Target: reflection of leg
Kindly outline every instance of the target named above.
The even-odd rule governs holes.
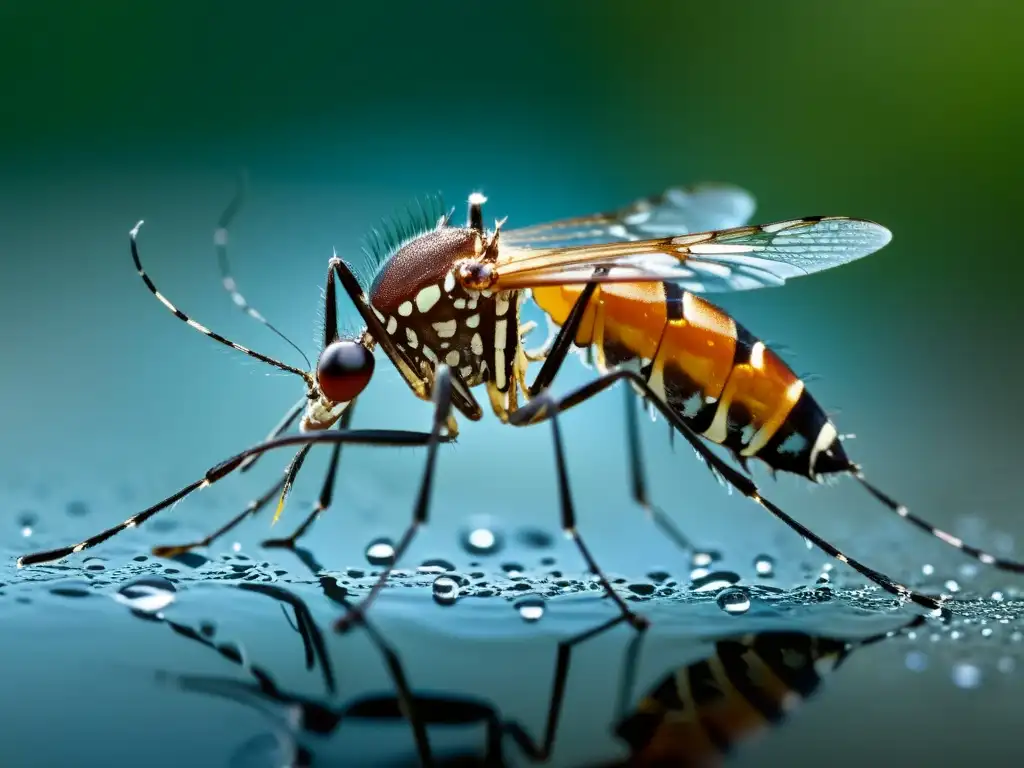
[[[521,425],[529,422],[530,416],[539,408],[543,408],[546,415],[551,421],[560,499],[561,503],[561,522],[563,530],[576,544],[590,571],[595,574],[608,595],[619,609],[623,616],[635,627],[639,628],[646,625],[646,620],[636,614],[628,608],[624,600],[615,591],[610,582],[593,557],[577,529],[575,513],[564,454],[564,448],[557,416],[558,406],[554,399],[545,394],[541,394],[532,399],[526,408],[510,414],[510,423]]]
[[[328,468],[317,504],[300,525],[288,537],[265,540],[261,546],[269,548],[283,548],[294,549],[297,540],[305,534],[321,513],[329,507],[332,501],[334,487],[336,479],[342,444],[337,442],[333,448]],[[342,414],[338,424],[339,430],[348,430],[355,407],[354,400]]]
[[[554,746],[571,662],[572,651],[575,646],[607,631],[624,620],[628,620],[627,616],[621,615],[609,620],[598,626],[559,643],[557,653],[555,670],[544,733],[540,745],[536,744],[525,730],[517,722],[510,722],[504,725],[505,731],[510,734],[526,755],[533,761],[545,761],[549,759]],[[643,635],[642,629],[630,644],[632,654],[634,646],[638,648],[638,641]]]
[[[641,438],[637,415],[637,398],[628,387],[624,389],[626,400],[627,441],[633,497],[638,504],[645,509],[651,518],[667,537],[682,549],[693,549],[692,543],[664,511],[649,501],[641,444]]]
[[[626,380],[639,389],[686,440],[714,474],[760,505],[798,534],[832,557],[849,566],[891,594],[933,611],[943,610],[943,601],[917,592],[848,556],[791,517],[779,507],[761,495],[760,490],[752,480],[724,461],[708,447],[674,410],[660,400],[643,377],[634,371],[619,369],[597,378],[571,392],[556,403],[549,398],[535,398],[516,412],[516,422],[520,424],[536,423],[553,417],[557,411],[564,411],[590,399],[621,380]]]
[[[347,631],[372,604],[387,581],[392,571],[398,562],[404,555],[419,528],[427,522],[438,448],[445,438],[443,433],[448,423],[452,405],[452,380],[449,367],[442,364],[437,367],[435,374],[433,397],[435,407],[432,428],[427,445],[427,459],[412,519],[395,548],[393,557],[381,572],[377,581],[358,607],[335,623],[335,629],[340,632]]]

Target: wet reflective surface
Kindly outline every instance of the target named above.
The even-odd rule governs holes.
[[[367,542],[363,564],[339,570],[326,569],[310,549],[250,551],[240,543],[223,553],[188,553],[178,561],[157,559],[115,543],[78,562],[6,571],[0,604],[6,626],[32,633],[31,650],[14,630],[1,635],[9,666],[8,707],[17,707],[8,752],[35,765],[83,764],[232,766],[525,765],[540,761],[556,766],[761,764],[773,758],[811,766],[830,749],[819,742],[822,717],[844,752],[833,764],[937,753],[942,733],[920,744],[890,742],[927,712],[968,717],[989,692],[1018,702],[1024,656],[1024,603],[1014,585],[979,593],[969,588],[980,579],[977,569],[924,567],[916,586],[954,594],[951,616],[928,618],[825,567],[803,587],[785,588],[773,582],[771,557],[762,553],[741,564],[721,552],[679,553],[688,568],[613,579],[617,590],[653,623],[640,634],[621,621],[597,583],[570,558],[561,563],[553,539],[527,527],[507,537],[502,550],[485,557],[460,534],[449,558],[429,558],[401,567],[364,624],[340,636],[330,626],[367,592],[387,555],[382,537]],[[998,737],[1020,711],[1008,709],[974,726],[994,764],[1011,764],[1010,744]],[[164,524],[139,533],[147,543],[182,534],[184,526]],[[20,551],[43,535],[20,528],[6,548]],[[946,748],[966,757],[977,745],[973,736]],[[68,738],[49,738],[45,723],[66,722]],[[878,738],[852,738],[866,727]],[[930,704],[938,689],[942,706]]]

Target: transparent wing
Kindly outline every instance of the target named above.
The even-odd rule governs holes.
[[[736,227],[747,223],[755,210],[755,199],[742,188],[726,184],[707,183],[689,187],[672,188],[659,195],[641,199],[619,210],[540,224],[501,232],[501,243],[521,248],[550,248],[621,241],[628,242]]]
[[[828,269],[866,256],[885,246],[891,239],[890,230],[871,221],[842,217],[813,217],[656,239],[534,249],[526,250],[502,246],[491,275],[496,277],[494,290],[525,288],[533,286],[596,282],[636,282],[671,281],[694,293],[707,293],[744,290],[780,285],[788,279]],[[595,276],[596,269],[605,271]]]

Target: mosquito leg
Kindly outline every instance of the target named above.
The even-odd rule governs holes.
[[[510,414],[509,422],[518,425],[529,422],[530,416],[541,406],[547,418],[551,420],[561,507],[561,524],[566,535],[574,541],[591,572],[596,575],[606,593],[618,607],[623,616],[637,629],[647,626],[646,620],[629,609],[624,600],[615,591],[608,579],[593,557],[577,529],[576,518],[564,452],[564,448],[557,415],[559,409],[556,401],[546,394],[541,394],[529,402],[525,408]]]
[[[646,512],[667,537],[683,550],[693,550],[694,545],[664,511],[650,501],[647,490],[647,483],[641,444],[641,437],[637,415],[637,399],[628,387],[623,389],[625,396],[627,443],[632,491],[634,499]]]
[[[277,437],[290,427],[291,425],[302,412],[307,402],[307,398],[303,397],[290,408],[264,439],[264,443]],[[256,455],[245,461],[238,471],[243,473],[249,471],[254,464],[258,461],[260,455]]]
[[[594,628],[589,629],[558,644],[554,677],[549,701],[544,734],[541,742],[538,746],[518,722],[509,722],[504,725],[504,730],[511,735],[522,751],[531,761],[544,762],[550,758],[556,737],[570,668],[572,653],[574,647],[609,630],[628,618],[626,615],[619,615]],[[643,626],[631,644],[643,636]]]
[[[564,411],[589,399],[621,380],[627,380],[638,388],[679,432],[705,462],[711,471],[729,483],[741,493],[756,502],[797,533],[830,556],[849,566],[886,591],[903,600],[909,600],[931,611],[944,611],[944,601],[917,592],[848,556],[807,528],[761,494],[757,485],[749,478],[724,461],[706,446],[674,410],[660,400],[642,376],[632,370],[620,369],[599,377],[568,394],[553,406],[550,398],[535,398],[515,413],[516,421],[523,424],[534,423],[553,417],[556,411]]]
[[[595,281],[586,285],[575,302],[565,322],[560,328],[534,381],[527,389],[526,393],[528,397],[532,397],[549,386],[560,369],[566,358],[584,317],[588,302],[599,285]],[[595,274],[601,271],[595,269]]]
[[[268,548],[283,548],[295,550],[296,541],[305,534],[322,512],[331,505],[342,447],[342,443],[336,443],[333,448],[328,468],[317,504],[300,525],[287,537],[264,540],[261,546]],[[355,407],[354,400],[343,413],[340,419],[338,429],[343,430],[348,430]]]
[[[237,526],[246,519],[259,513],[281,491],[285,484],[288,470],[286,469],[281,478],[263,494],[250,502],[244,509],[224,525],[204,538],[190,543],[179,545],[166,545],[153,547],[152,554],[157,557],[172,558],[186,553],[198,548],[208,547]]]
[[[435,408],[431,433],[427,445],[427,459],[412,519],[395,548],[394,555],[381,572],[377,581],[357,608],[337,621],[334,628],[340,632],[347,631],[369,608],[387,581],[391,573],[408,548],[419,528],[427,522],[431,497],[438,448],[443,438],[443,431],[447,425],[452,405],[452,380],[448,366],[441,364],[436,369],[433,395]]]
[[[22,567],[56,561],[99,545],[121,532],[142,524],[163,510],[172,506],[195,491],[210,486],[238,469],[249,457],[286,446],[345,443],[380,446],[418,446],[450,441],[448,437],[429,433],[395,430],[349,430],[344,432],[338,431],[290,434],[251,447],[209,469],[202,478],[193,482],[161,501],[120,523],[73,545],[30,554],[20,557],[17,562],[18,567]]]

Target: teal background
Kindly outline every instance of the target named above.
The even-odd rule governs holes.
[[[63,543],[119,520],[198,476],[206,467],[261,437],[300,392],[294,381],[207,341],[173,320],[141,286],[128,256],[128,229],[142,218],[141,255],[158,286],[186,312],[239,342],[298,363],[289,348],[233,310],[218,283],[209,236],[241,166],[248,168],[252,195],[233,233],[232,254],[242,290],[263,313],[314,355],[319,339],[320,294],[331,249],[353,260],[368,227],[418,196],[441,189],[458,211],[472,189],[488,194],[487,218],[509,216],[508,227],[613,207],[674,184],[716,179],[744,186],[757,197],[760,222],[812,214],[843,214],[874,219],[894,230],[893,244],[867,260],[775,289],[721,298],[756,335],[782,345],[796,372],[821,374],[812,391],[855,439],[848,447],[878,484],[932,520],[1005,553],[1021,530],[1018,480],[1021,433],[1020,181],[1024,173],[1023,6],[1010,2],[538,3],[393,3],[367,4],[99,3],[5,3],[0,10],[0,323],[3,330],[1,457],[10,554],[24,551],[14,518],[28,508],[40,516],[38,544]],[[548,431],[504,429],[490,418],[465,428],[459,445],[441,458],[434,518],[412,557],[443,555],[472,514],[555,528],[557,511]],[[630,505],[623,466],[621,398],[613,394],[565,417],[581,530],[609,570],[634,576],[684,563]],[[965,725],[933,732],[933,717],[877,702],[870,665],[847,688],[858,726],[841,727],[815,709],[789,733],[808,763],[841,750],[870,759],[860,731],[921,740],[933,754],[962,755],[1013,719],[1021,698],[1005,681],[971,694],[949,691],[941,712]],[[760,510],[722,492],[683,448],[670,452],[660,423],[646,429],[646,451],[656,495],[695,539],[725,551],[745,568],[760,550],[799,560],[804,546]],[[960,563],[940,545],[890,519],[850,482],[823,490],[785,479],[765,491],[814,528],[876,566],[906,577],[926,562]],[[400,533],[419,476],[420,452],[347,451],[340,507],[317,526],[313,545],[332,568],[357,563],[371,535]],[[426,428],[429,410],[382,364],[355,420],[362,426]],[[252,477],[231,480],[170,512],[198,530],[213,527],[255,492]],[[286,527],[317,492],[319,457],[303,473]],[[60,514],[71,499],[85,499],[94,511],[85,521]],[[238,536],[246,544],[267,535],[262,519]],[[262,462],[262,478],[273,476],[284,455]],[[577,365],[562,387],[589,375]],[[563,548],[567,569],[578,568],[573,550]],[[908,707],[930,692],[906,693]]]

